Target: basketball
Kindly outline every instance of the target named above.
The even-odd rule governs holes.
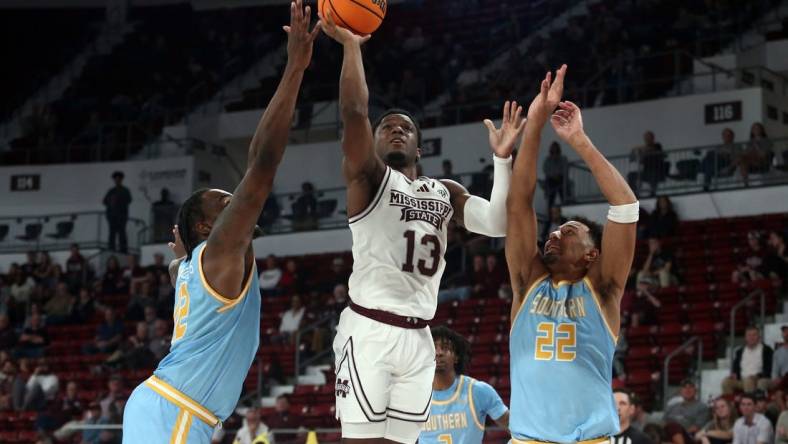
[[[387,5],[387,0],[318,0],[319,12],[325,17],[327,11],[331,10],[331,15],[337,25],[347,29],[358,35],[367,35],[373,33],[381,24],[386,15]]]

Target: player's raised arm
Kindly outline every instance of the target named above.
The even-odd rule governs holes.
[[[464,187],[455,181],[445,179],[441,181],[451,193],[452,205],[455,209],[453,219],[470,231],[492,237],[502,237],[506,235],[506,200],[511,179],[512,169],[511,154],[524,129],[524,121],[521,117],[522,107],[515,102],[506,101],[504,105],[501,128],[496,128],[490,119],[483,120],[488,129],[490,146],[493,152],[494,172],[493,186],[489,201],[480,197],[470,195]]]
[[[601,255],[589,271],[589,275],[604,297],[615,296],[615,301],[620,300],[633,259],[636,239],[636,224],[639,213],[639,205],[635,195],[623,177],[596,148],[583,130],[581,111],[573,102],[559,102],[559,108],[551,118],[551,122],[558,136],[574,149],[590,169],[599,187],[610,205],[607,222],[603,230]]]
[[[506,203],[507,209],[507,225],[506,254],[514,296],[512,313],[516,313],[527,289],[533,280],[547,272],[539,258],[537,247],[537,221],[533,204],[537,178],[537,160],[542,130],[561,98],[566,67],[564,64],[557,72],[555,81],[551,82],[552,74],[548,72],[541,84],[540,91],[529,107],[519,154],[513,168],[512,181]]]
[[[218,218],[208,238],[203,261],[203,270],[211,286],[225,297],[230,298],[236,297],[241,293],[244,277],[249,271],[254,258],[251,249],[252,235],[261,210],[271,190],[276,170],[283,156],[303,75],[311,60],[313,42],[319,31],[317,26],[310,33],[310,7],[303,8],[301,0],[296,0],[291,5],[291,23],[283,28],[288,35],[287,53],[288,60],[279,84],[260,121],[250,144],[247,170],[231,199],[228,194],[224,199],[230,199],[229,204],[216,203],[227,207]]]
[[[385,165],[375,152],[374,147],[373,133],[368,114],[368,104],[369,94],[366,82],[361,49],[361,45],[368,40],[371,36],[359,36],[346,29],[336,25],[329,11],[326,17],[321,16],[322,27],[324,32],[343,46],[343,61],[340,78],[339,97],[340,112],[344,127],[342,140],[344,177],[348,185],[358,185],[349,188],[348,211],[349,215],[362,211],[369,201],[382,180],[385,170]],[[360,191],[361,196],[353,196],[354,191]],[[368,199],[364,194],[369,194]]]

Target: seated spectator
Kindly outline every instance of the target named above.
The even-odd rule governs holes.
[[[154,254],[154,263],[146,267],[147,271],[155,274],[153,275],[159,276],[163,274],[169,277],[168,264],[165,263],[165,259],[163,254],[158,252]],[[167,239],[170,240],[171,236]]]
[[[549,212],[549,220],[543,226],[541,237],[542,242],[546,242],[549,237],[550,233],[551,233],[560,229],[560,226],[567,222],[567,218],[562,215],[560,206],[551,206]]]
[[[22,375],[17,364],[10,360],[7,360],[0,369],[0,411],[22,410],[25,393],[25,380]]]
[[[32,276],[38,265],[38,255],[36,251],[31,250],[26,253],[26,262],[21,265],[21,271],[27,276]]]
[[[737,165],[735,163],[741,151],[741,147],[734,142],[735,134],[730,128],[724,128],[721,133],[722,141],[722,145],[713,148],[707,151],[701,162],[701,167],[704,174],[704,190],[709,190],[712,178],[722,176],[729,176]]]
[[[648,423],[649,415],[645,409],[639,397],[635,396],[631,401],[634,405],[634,413],[632,418],[630,422],[632,427],[633,427],[644,432],[654,444],[658,444],[660,441],[659,439],[655,440],[646,431],[646,427]],[[659,434],[656,436],[660,436]]]
[[[332,297],[325,303],[325,311],[328,316],[334,316],[338,317],[347,306],[349,298],[347,285],[343,284],[337,284],[332,293]]]
[[[271,193],[266,200],[260,217],[258,223],[264,229],[266,233],[270,233],[273,226],[279,218],[281,214],[281,208],[275,195]]]
[[[453,165],[450,159],[444,159],[442,163],[442,173],[439,177],[439,179],[445,179],[452,180],[459,183],[462,183],[460,177],[453,172]]]
[[[543,161],[542,169],[545,176],[544,183],[544,191],[548,207],[553,208],[556,196],[561,198],[561,204],[565,204],[564,189],[564,181],[568,168],[569,163],[567,158],[561,152],[560,143],[553,141],[549,149],[549,154]]]
[[[301,418],[297,415],[290,412],[290,399],[288,395],[284,394],[276,397],[275,412],[266,418],[265,422],[270,429],[296,429],[301,427]],[[276,444],[296,444],[297,435],[290,433],[274,433],[274,440]],[[297,443],[301,444],[302,440]]]
[[[767,253],[764,259],[764,270],[774,282],[776,287],[785,290],[788,285],[788,252],[786,249],[785,235],[777,231],[770,231],[767,240]]]
[[[47,402],[55,399],[59,388],[59,379],[51,370],[45,359],[41,358],[38,362],[26,385],[25,399],[23,405],[23,410],[40,410],[44,408]]]
[[[640,191],[640,185],[644,182],[649,184],[651,196],[655,196],[658,184],[664,180],[667,172],[665,168],[665,155],[661,144],[655,141],[655,137],[652,131],[648,131],[643,135],[644,145],[635,148],[631,151],[630,160],[637,163],[636,171],[629,173],[627,178],[630,186],[638,195]]]
[[[660,444],[654,443],[644,433],[632,426],[631,421],[633,418],[635,411],[633,400],[634,396],[632,392],[626,389],[614,389],[614,397],[619,418],[620,426],[619,433],[610,438],[610,444]]]
[[[72,293],[76,293],[86,282],[88,277],[88,264],[85,258],[81,255],[78,244],[72,244],[70,248],[70,255],[66,261],[66,270],[65,268],[66,281],[69,285],[69,289]]]
[[[84,287],[79,290],[79,298],[74,309],[74,318],[76,322],[83,323],[90,322],[94,316],[96,308],[93,296],[92,288]]]
[[[764,265],[766,254],[767,254],[762,242],[761,234],[757,231],[750,231],[747,236],[748,249],[739,255],[745,258],[743,262],[737,265],[736,269],[732,272],[731,279],[733,283],[745,286],[751,282],[764,279]]]
[[[659,196],[656,201],[656,207],[654,211],[648,218],[648,236],[660,239],[665,237],[669,237],[674,235],[678,226],[679,220],[672,203],[667,196]]]
[[[291,307],[283,313],[279,329],[279,335],[281,340],[285,340],[291,338],[299,329],[305,313],[305,309],[300,296],[296,294],[291,299]]]
[[[124,272],[115,256],[110,256],[107,261],[106,267],[102,281],[102,292],[109,295],[128,294],[129,292],[129,281],[124,277]]]
[[[29,311],[25,319],[23,324],[23,328],[29,327],[31,322],[31,317],[35,314],[39,316],[41,326],[44,327],[47,325],[47,317],[40,304],[36,302],[29,305]]]
[[[649,253],[637,277],[638,282],[646,278],[654,279],[658,282],[660,287],[664,288],[679,283],[674,271],[674,258],[671,252],[662,248],[660,240],[655,238],[649,238],[648,243]]]
[[[126,368],[131,369],[141,369],[153,367],[156,358],[150,349],[150,344],[146,322],[138,322],[136,325],[135,334],[122,343],[118,350],[109,357],[106,362],[109,366]]]
[[[277,287],[282,276],[282,271],[278,264],[275,255],[269,255],[266,259],[266,268],[259,273],[259,284],[262,296],[274,296],[280,294],[279,290]]]
[[[710,414],[709,407],[704,403],[697,400],[697,390],[694,382],[690,379],[685,379],[681,384],[681,401],[668,407],[664,415],[665,429],[673,444],[689,444],[693,442],[693,436],[710,420]]]
[[[299,293],[305,290],[305,284],[303,275],[298,268],[297,262],[293,259],[288,259],[285,264],[285,269],[282,274],[277,286],[286,294]]]
[[[273,442],[268,426],[261,421],[259,409],[251,408],[246,412],[242,427],[237,431],[233,444],[269,444]]]
[[[336,284],[348,284],[349,279],[350,275],[350,271],[345,262],[344,258],[341,256],[336,256],[332,261],[331,270],[332,280],[328,289],[329,292]]]
[[[39,314],[33,313],[30,317],[30,325],[24,329],[17,343],[16,356],[19,357],[37,358],[43,356],[44,350],[49,342],[49,338]]]
[[[630,307],[631,317],[630,323],[633,327],[649,325],[655,325],[657,322],[657,314],[658,310],[661,306],[661,302],[653,295],[657,288],[656,280],[648,276],[638,276],[638,280],[636,285],[635,297]]]
[[[782,401],[782,407],[781,412],[776,423],[775,432],[775,444],[788,444],[788,409],[785,408],[788,403],[788,393],[784,393]]]
[[[715,400],[713,404],[713,417],[704,427],[695,434],[695,440],[702,444],[730,444],[733,439],[733,426],[737,416],[730,402],[724,398],[720,397]]]
[[[745,149],[740,154],[737,160],[740,173],[745,186],[749,186],[749,172],[763,172],[768,171],[773,156],[772,143],[766,134],[764,126],[761,123],[757,122],[752,124],[750,134],[750,139]]]
[[[773,429],[771,424],[767,418],[755,411],[755,400],[752,394],[746,393],[741,396],[739,405],[741,416],[735,421],[733,429],[733,443],[738,444],[768,444],[773,442]]]
[[[770,388],[776,389],[780,389],[784,391],[788,391],[788,378],[786,378],[786,374],[788,374],[788,325],[783,325],[781,329],[783,340],[781,346],[774,351],[773,356],[772,372],[771,375],[772,379]]]
[[[53,263],[51,257],[48,252],[44,251],[39,252],[39,258],[38,263],[33,272],[34,279],[48,289],[54,288],[60,277],[62,271],[58,265]]]
[[[118,400],[126,399],[123,392],[123,378],[117,374],[110,377],[107,384],[107,392],[101,395],[99,403],[101,407],[101,417],[104,418],[111,419],[116,413],[114,404]]]
[[[79,397],[78,385],[77,385],[76,381],[69,381],[66,386],[65,392],[63,394],[60,401],[60,412],[64,422],[76,419],[81,415],[85,407]]]
[[[170,350],[171,340],[171,331],[167,322],[161,319],[156,319],[154,332],[151,337],[149,348],[153,355],[156,362],[160,361]]]
[[[143,280],[139,285],[133,287],[127,308],[126,315],[127,320],[133,320],[135,321],[144,319],[145,311],[147,307],[153,307],[157,304],[152,295],[151,283],[147,280]],[[168,287],[172,287],[171,286],[168,281]]]
[[[123,324],[116,316],[115,311],[111,308],[104,308],[104,321],[97,328],[97,333],[93,342],[83,345],[83,350],[86,354],[107,353],[111,353],[115,351],[122,341],[124,329]]]
[[[67,323],[72,320],[74,309],[76,305],[76,299],[69,291],[67,284],[64,282],[59,282],[56,287],[54,296],[43,306],[47,316],[47,322],[51,325],[57,325]]]
[[[772,373],[772,365],[773,353],[772,349],[761,341],[760,330],[754,326],[749,326],[745,332],[745,346],[737,349],[733,358],[731,375],[722,381],[722,392],[726,395],[732,394],[738,389],[750,394],[757,388],[764,390],[768,388],[770,382],[769,377]]]
[[[133,293],[139,291],[139,287],[144,282],[150,283],[150,278],[153,276],[148,276],[148,272],[146,268],[141,266],[139,262],[139,255],[130,254],[128,257],[129,266],[123,270],[123,276],[125,280],[129,281],[130,285],[130,291]]]
[[[21,271],[16,274],[15,278],[10,287],[11,302],[14,306],[18,307],[16,311],[19,312],[20,308],[23,312],[29,301],[30,303],[31,296],[35,287],[35,282],[33,278]]]
[[[15,346],[17,339],[17,335],[13,328],[10,324],[10,318],[5,313],[0,313],[0,350],[11,350]]]

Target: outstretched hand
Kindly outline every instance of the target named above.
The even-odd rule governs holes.
[[[525,119],[521,119],[522,106],[519,106],[516,101],[506,101],[503,108],[503,114],[501,127],[497,129],[491,120],[487,119],[483,122],[488,129],[490,146],[496,157],[503,158],[508,158],[514,150],[515,143],[521,135],[525,127]]]
[[[564,64],[556,71],[555,80],[553,80],[552,73],[548,72],[541,83],[540,92],[533,100],[529,107],[527,115],[528,119],[537,124],[543,126],[555,109],[562,97],[567,66]]]
[[[578,106],[569,101],[563,101],[558,104],[559,109],[555,111],[551,118],[551,123],[555,131],[560,138],[571,146],[577,141],[585,135],[583,125],[581,112]]]
[[[336,41],[343,45],[350,43],[356,43],[360,45],[371,39],[371,35],[361,36],[356,34],[345,28],[336,25],[330,9],[328,9],[325,16],[319,13],[321,27],[324,33]]]
[[[178,229],[178,225],[175,225],[172,230],[173,236],[173,242],[169,242],[168,245],[173,252],[176,259],[181,258],[187,255],[187,252],[179,233]]]
[[[298,69],[305,70],[310,64],[312,53],[313,43],[318,34],[321,26],[319,21],[310,32],[309,28],[311,20],[311,10],[310,6],[303,7],[303,0],[296,0],[290,3],[290,25],[283,26],[284,31],[288,34],[287,52],[288,54],[288,62]]]

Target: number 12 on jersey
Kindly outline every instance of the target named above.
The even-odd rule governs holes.
[[[537,325],[537,335],[535,339],[534,359],[546,361],[552,360],[568,362],[574,360],[576,355],[576,325],[572,323],[566,323],[542,322]]]

